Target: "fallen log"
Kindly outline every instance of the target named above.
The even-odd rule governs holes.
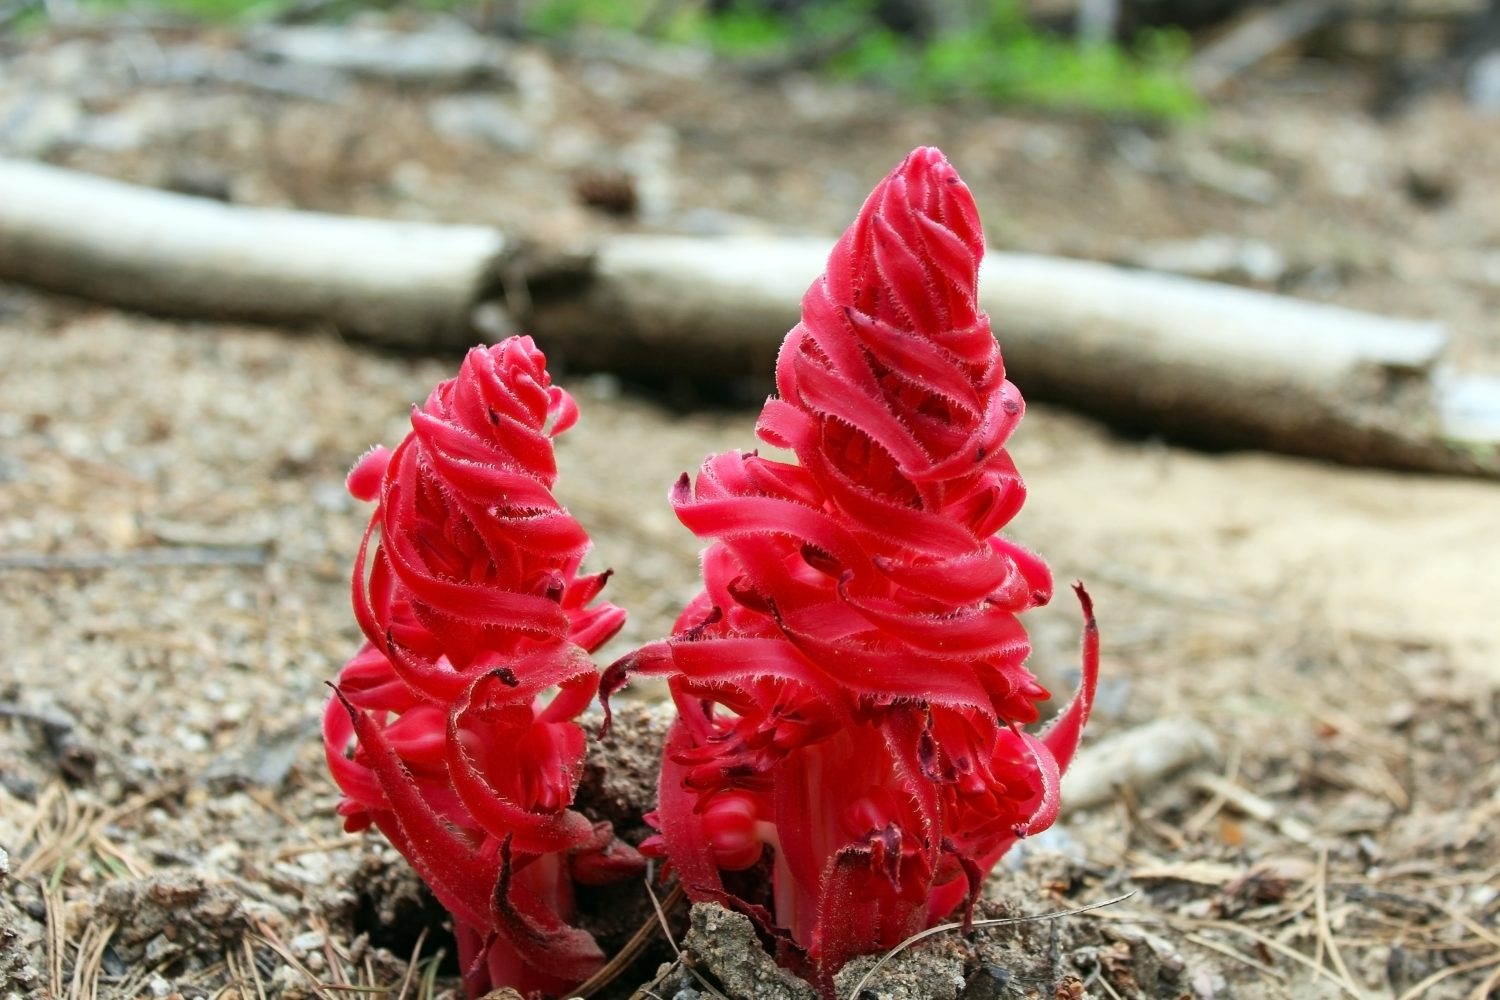
[[[1446,372],[1441,365],[1447,337],[1440,324],[1391,318],[1207,282],[1081,261],[991,251],[980,273],[980,299],[1002,340],[1008,371],[1029,399],[1057,401],[1125,428],[1221,447],[1255,447],[1351,463],[1430,471],[1494,474],[1500,471],[1500,391],[1483,379]],[[575,367],[650,377],[769,372],[782,332],[796,322],[801,295],[822,266],[830,242],[822,239],[621,236],[600,244],[585,274],[551,282],[539,273],[524,322]]]
[[[238,207],[207,199],[179,195],[34,163],[0,159],[0,279],[158,315],[238,320],[288,326],[325,325],[400,347],[423,349],[467,346],[474,338],[470,316],[474,304],[488,294],[508,243],[492,228],[378,220],[290,210]]]
[[[1189,67],[1189,78],[1200,93],[1211,96],[1245,71],[1338,18],[1343,13],[1342,6],[1329,0],[1287,0],[1280,4],[1254,11],[1225,34],[1194,54]]]
[[[578,370],[605,370],[657,382],[676,378],[711,383],[767,377],[782,335],[797,320],[800,297],[822,267],[830,239],[609,236],[582,254],[543,253],[485,227],[410,223],[223,205],[29,163],[0,160],[0,279],[153,313],[293,325],[321,324],[403,349],[451,349],[479,338],[478,312],[500,317],[484,329],[526,328],[557,359]],[[1055,400],[1127,427],[1217,446],[1257,447],[1348,462],[1432,471],[1496,474],[1500,468],[1500,382],[1450,373],[1440,364],[1447,338],[1438,324],[1381,317],[1222,285],[1086,262],[992,252],[981,272],[981,301],[1000,332],[1010,375],[1033,400]]]

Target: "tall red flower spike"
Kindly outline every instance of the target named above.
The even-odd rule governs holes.
[[[557,476],[551,438],[577,420],[572,397],[550,383],[542,355],[528,337],[470,351],[457,378],[440,384],[412,417],[413,430],[392,453],[378,447],[362,458],[348,478],[351,493],[378,503],[356,561],[353,583],[354,610],[368,641],[341,672],[323,721],[328,764],[345,797],[338,808],[351,832],[374,824],[402,852],[454,918],[466,990],[475,997],[499,986],[558,995],[598,970],[605,958],[590,934],[572,926],[574,883],[602,884],[642,870],[638,853],[570,808],[583,766],[586,736],[576,720],[597,691],[598,675],[588,655],[620,628],[625,613],[609,603],[593,604],[607,575],[577,576],[589,538],[550,492]]]
[[[888,948],[976,898],[983,877],[1017,838],[1045,829],[1057,816],[1059,776],[1074,754],[1094,692],[1099,647],[1089,599],[1078,587],[1086,621],[1082,688],[1041,737],[1023,731],[1048,695],[1025,666],[1030,644],[1017,614],[1049,601],[1053,583],[1042,559],[996,534],[1023,505],[1023,484],[1003,446],[1024,410],[975,295],[983,239],[972,195],[937,149],[918,149],[874,190],[804,299],[802,321],[788,334],[777,361],[777,397],[766,402],[756,430],[763,442],[795,452],[796,465],[738,451],[709,457],[692,486],[684,475],[670,495],[681,522],[712,543],[703,556],[704,589],[682,614],[672,638],[639,650],[611,669],[609,688],[631,671],[668,675],[680,716],[669,738],[660,788],[660,844],[691,897],[740,907],[781,938],[783,955],[831,994],[833,973],[853,955]],[[730,874],[768,868],[772,886],[768,899],[748,890],[765,879]]]

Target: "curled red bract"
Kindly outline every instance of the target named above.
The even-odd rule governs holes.
[[[551,437],[573,424],[578,412],[569,394],[550,384],[543,357],[528,337],[470,351],[457,377],[439,385],[412,417],[413,430],[394,450],[372,449],[349,475],[350,492],[378,503],[356,561],[353,583],[354,608],[367,642],[341,671],[323,721],[328,764],[345,797],[338,808],[350,831],[376,825],[410,861],[454,919],[466,990],[473,996],[507,985],[525,993],[560,994],[598,970],[605,958],[589,933],[572,926],[574,880],[596,885],[641,870],[639,854],[571,808],[583,765],[585,734],[576,719],[596,695],[598,676],[589,654],[619,629],[625,612],[597,598],[606,577],[577,575],[589,538],[551,493],[556,474]]]
[[[1051,599],[1052,579],[1042,559],[996,534],[1021,508],[1026,490],[1003,446],[1024,411],[975,294],[983,240],[974,200],[952,167],[936,149],[918,149],[875,189],[802,302],[802,320],[787,336],[776,365],[777,396],[766,403],[756,429],[764,442],[795,453],[795,464],[740,451],[711,456],[691,483],[685,475],[670,496],[681,522],[712,543],[703,556],[704,589],[682,614],[672,639],[640,649],[612,670],[609,686],[630,671],[667,675],[678,710],[660,782],[659,843],[692,898],[739,906],[783,939],[783,954],[829,992],[833,973],[851,956],[889,947],[975,898],[981,878],[1017,838],[1047,827],[1056,816],[1058,784],[1089,712],[1097,667],[1097,642],[1089,600],[1079,587],[1087,621],[1082,690],[1041,737],[1024,731],[1048,695],[1025,665],[1031,647],[1017,616]],[[763,866],[771,875],[768,896],[744,888],[765,881],[732,874]]]

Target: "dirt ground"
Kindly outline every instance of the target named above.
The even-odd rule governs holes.
[[[327,682],[357,646],[347,576],[367,512],[341,488],[349,463],[372,443],[398,441],[409,409],[458,359],[394,357],[330,334],[161,321],[0,289],[0,996],[209,998],[448,994],[457,989],[440,916],[379,838],[341,833],[316,731]],[[1033,405],[1011,446],[1031,497],[1014,530],[1066,580],[1086,580],[1099,608],[1106,668],[1090,742],[1156,722],[1208,728],[1218,746],[1180,772],[1069,816],[991,879],[992,914],[1041,914],[1136,891],[1127,901],[1069,918],[936,939],[922,968],[876,982],[881,997],[1467,997],[1500,996],[1500,487],[1250,454],[1208,455],[1124,438],[1059,410]],[[256,204],[494,224],[553,235],[623,228],[838,232],[870,186],[914,144],[942,145],[976,193],[994,246],[1135,262],[1205,234],[1224,236],[1240,256],[1206,271],[1291,294],[1447,322],[1459,362],[1500,370],[1500,127],[1439,92],[1384,123],[1364,114],[1370,82],[1357,66],[1277,65],[1246,81],[1203,122],[1173,131],[961,107],[932,108],[796,76],[756,85],[685,60],[630,52],[513,50],[499,82],[443,86],[357,82],[336,101],[272,92],[213,75],[168,72],[186,52],[208,67],[229,65],[239,39],[227,31],[129,29],[0,41],[0,139],[5,152]],[[584,417],[560,442],[561,497],[596,537],[595,565],[615,567],[608,594],[633,617],[601,660],[663,633],[694,587],[696,544],[666,508],[666,488],[710,451],[752,446],[752,412],[663,404],[604,374],[570,373]],[[1065,691],[1075,676],[1077,611],[1062,601],[1032,618],[1037,671]],[[578,171],[632,175],[638,216],[617,220],[579,202]],[[431,111],[463,93],[497,94],[522,126],[505,137]],[[625,996],[667,955],[659,946],[608,995]],[[714,948],[700,913],[691,931],[712,968]]]

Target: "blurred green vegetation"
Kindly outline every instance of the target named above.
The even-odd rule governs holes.
[[[813,53],[816,62],[838,76],[875,82],[926,100],[977,99],[1065,110],[1172,120],[1192,119],[1202,111],[1201,101],[1186,80],[1184,70],[1191,49],[1185,33],[1159,29],[1141,32],[1127,47],[1113,43],[1086,45],[1037,27],[1028,20],[1020,0],[991,0],[968,4],[968,12],[927,38],[893,31],[876,17],[877,0],[821,0],[783,14],[767,13],[764,3],[740,2],[715,11],[703,3],[634,4],[624,0],[544,0],[533,5],[526,22],[530,30],[557,38],[588,29],[634,31],[685,44],[706,44],[727,57],[797,62],[797,53]]]
[[[1181,31],[1157,29],[1142,32],[1127,44],[1084,44],[1033,25],[1026,16],[1021,0],[980,0],[963,5],[966,13],[947,17],[943,26],[925,36],[894,31],[877,17],[878,0],[815,0],[778,14],[751,0],[712,5],[704,0],[508,0],[391,0],[376,4],[341,0],[76,0],[84,8],[165,10],[211,20],[263,19],[302,10],[319,17],[334,18],[373,8],[413,7],[429,9],[488,11],[524,34],[562,41],[582,33],[625,32],[668,43],[707,46],[724,57],[767,65],[810,66],[842,78],[872,82],[924,100],[980,100],[1074,112],[1176,121],[1199,116],[1203,105],[1184,77],[1190,43]]]

